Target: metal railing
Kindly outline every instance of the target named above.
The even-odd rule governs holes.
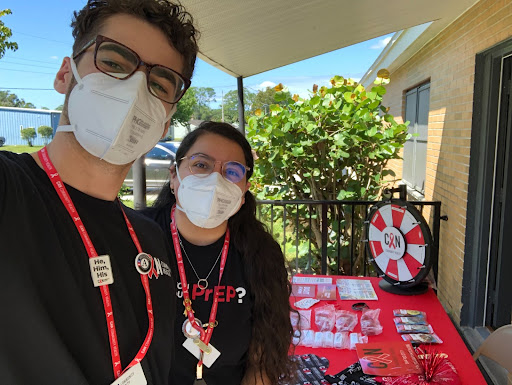
[[[325,200],[321,201],[307,200],[260,200],[257,207],[259,219],[266,223],[269,230],[280,245],[291,269],[293,274],[298,272],[328,274],[345,275],[357,275],[368,276],[377,275],[371,263],[366,256],[363,243],[364,221],[368,216],[369,208],[379,201]],[[437,265],[439,249],[439,237],[441,214],[441,201],[408,201],[416,207],[430,225],[433,242],[431,255],[434,277],[437,281]],[[307,256],[304,255],[304,242],[308,244]],[[426,208],[429,212],[430,219],[425,217]],[[319,231],[314,234],[315,224]],[[291,260],[293,255],[295,251],[295,261]],[[350,238],[350,234],[358,236]],[[303,255],[299,257],[300,249]],[[360,265],[356,266],[357,261]]]

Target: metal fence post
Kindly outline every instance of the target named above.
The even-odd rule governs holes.
[[[322,246],[321,267],[321,274],[323,275],[327,274],[327,227],[328,229],[327,210],[328,208],[327,203],[322,203],[321,208],[322,208],[321,233]]]
[[[134,208],[137,210],[142,209],[146,207],[146,175],[145,162],[144,164],[145,157],[141,155],[134,163],[132,167],[133,175],[133,186]]]
[[[439,239],[440,231],[441,209],[441,202],[436,202],[434,205],[434,215],[432,235],[433,237],[433,261],[432,265],[434,276],[436,283],[438,279],[438,271],[439,249]]]

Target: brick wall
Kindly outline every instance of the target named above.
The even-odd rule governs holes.
[[[502,41],[512,37],[512,0],[481,0],[443,31],[392,74],[384,104],[391,107],[390,113],[400,122],[405,113],[404,92],[430,79],[430,103],[425,191],[425,200],[442,200],[442,214],[448,215],[450,221],[441,223],[439,272],[439,298],[448,312],[459,322],[460,316],[465,234],[472,114],[475,58],[476,54]],[[401,161],[395,161],[390,164],[400,178],[401,174]]]

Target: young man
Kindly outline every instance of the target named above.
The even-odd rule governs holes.
[[[190,16],[183,9],[164,0],[89,0],[87,5],[76,14],[72,24],[75,41],[72,58],[65,58],[55,80],[55,90],[67,95],[57,135],[46,148],[32,155],[0,152],[0,252],[2,267],[2,288],[0,296],[0,384],[167,384],[171,365],[175,310],[175,275],[170,269],[168,245],[160,227],[117,202],[116,196],[133,161],[152,148],[165,133],[177,102],[189,86],[197,51],[195,32]]]

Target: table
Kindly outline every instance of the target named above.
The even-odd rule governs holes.
[[[407,296],[392,294],[380,289],[379,284],[380,278],[368,277],[325,276],[298,274],[296,276],[309,277],[327,277],[332,278],[332,283],[336,284],[336,279],[342,278],[347,279],[363,279],[370,280],[378,297],[378,301],[364,301],[372,308],[381,308],[379,320],[383,328],[383,333],[377,336],[368,336],[369,342],[402,341],[401,335],[397,333],[393,318],[393,309],[409,309],[427,312],[427,320],[432,326],[436,334],[443,340],[442,344],[437,345],[438,351],[448,354],[450,360],[456,368],[462,384],[467,385],[486,385],[487,383],[453,324],[435,294],[431,288],[424,294],[412,296]],[[335,374],[358,360],[356,351],[334,349],[297,346],[294,354],[303,354],[310,353],[329,359],[330,364],[326,374]],[[314,313],[315,308],[328,304],[337,304],[339,309],[351,310],[351,305],[362,301],[346,300],[341,301],[337,292],[335,301],[321,301],[312,307]],[[291,305],[304,297],[298,297],[292,295],[290,299]],[[353,332],[360,332],[359,322]],[[313,330],[315,327],[312,319]]]

